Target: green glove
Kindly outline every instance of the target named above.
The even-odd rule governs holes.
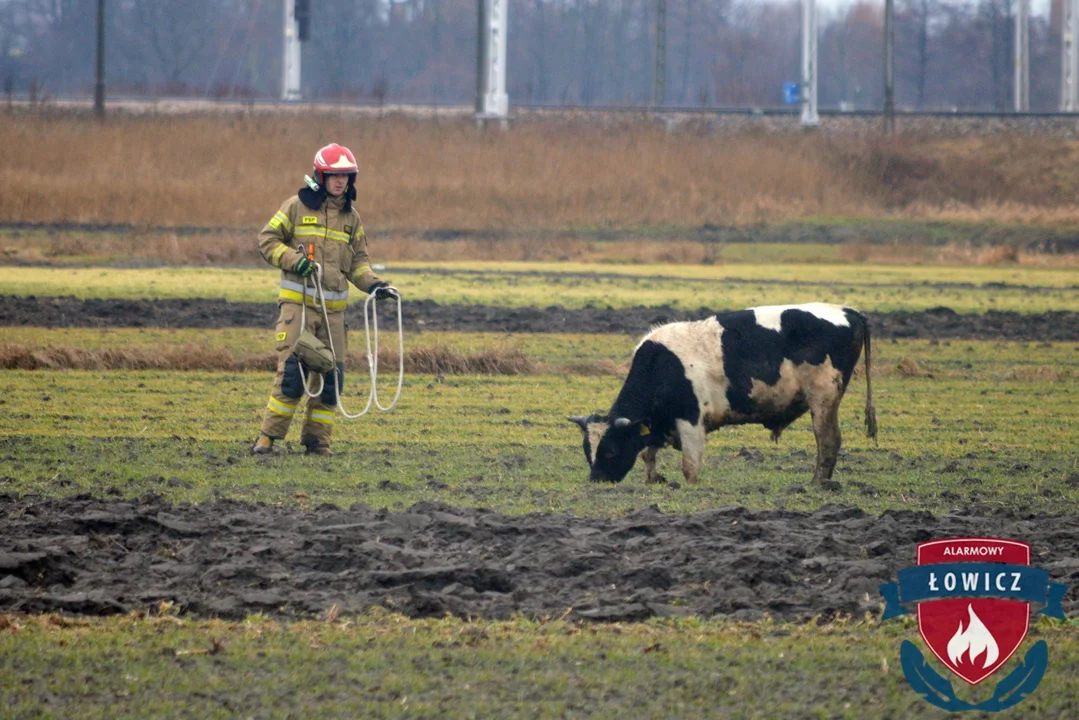
[[[310,260],[306,257],[302,257],[297,263],[294,269],[294,272],[305,278],[309,277],[314,273],[316,268],[315,263]]]

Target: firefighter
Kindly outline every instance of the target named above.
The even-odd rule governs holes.
[[[304,413],[300,441],[307,454],[329,455],[339,387],[338,377],[343,380],[343,361],[347,347],[345,316],[349,282],[378,299],[397,296],[397,290],[378,278],[371,268],[362,221],[353,205],[358,168],[352,151],[334,142],[315,153],[313,175],[305,177],[305,186],[283,204],[259,234],[259,251],[270,264],[282,270],[278,300],[280,310],[275,337],[279,363],[259,436],[252,449],[255,454],[271,454],[275,440],[283,440],[297,411]],[[305,396],[300,364],[292,349],[301,332],[302,304],[306,304],[306,328],[325,344],[334,346],[338,371],[325,373],[321,395],[307,398],[306,409],[300,405]],[[321,279],[328,320],[324,321],[312,281],[318,263],[322,268]],[[303,368],[312,391],[318,388],[318,375]]]

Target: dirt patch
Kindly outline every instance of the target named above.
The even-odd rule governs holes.
[[[827,506],[811,514],[784,511],[750,512],[739,506],[688,515],[668,515],[651,508],[616,519],[591,519],[552,514],[514,516],[425,502],[398,513],[357,505],[346,511],[327,504],[312,511],[222,500],[212,504],[172,506],[155,495],[132,501],[108,501],[81,496],[45,501],[2,494],[0,504],[0,611],[115,614],[173,601],[187,614],[238,619],[254,611],[287,616],[320,616],[335,604],[341,612],[362,611],[377,604],[414,617],[453,615],[490,618],[559,616],[568,611],[583,619],[616,621],[685,614],[755,618],[764,612],[788,620],[879,610],[878,584],[893,581],[898,570],[913,563],[916,542],[951,536],[996,536],[1030,541],[1039,567],[1047,568],[1056,581],[1073,583],[1079,575],[1079,516],[1025,516],[1012,513],[933,516],[924,512],[888,511],[875,518],[854,507]],[[1072,595],[1063,603],[1072,614],[1079,603]]]
[[[1020,290],[1029,293],[1043,293],[1079,289],[1079,285],[1065,286],[1053,286],[1033,285],[999,282],[982,283],[958,282],[878,282],[870,283],[848,282],[839,283],[827,280],[795,280],[728,277],[702,278],[656,275],[649,275],[646,279],[651,283],[668,282],[704,286],[752,285],[758,286],[834,288],[838,286],[879,289],[994,290]],[[558,283],[570,279],[589,281],[611,280],[618,281],[638,281],[646,278],[621,272],[554,272],[542,270],[479,270],[473,269],[399,268],[393,271],[401,275],[434,275],[446,277],[519,278],[543,279]]]
[[[143,300],[79,300],[71,297],[47,298],[0,296],[0,325],[52,327],[155,327],[194,328],[244,327],[272,328],[278,312],[275,303],[240,303],[211,299]],[[593,308],[532,307],[514,308],[479,305],[444,305],[428,300],[407,301],[403,307],[405,329],[411,333],[426,331],[545,333],[611,333],[638,336],[657,323],[709,317],[716,309],[702,308],[688,312],[665,306],[615,309]],[[1032,314],[992,311],[982,314],[959,314],[948,308],[940,307],[924,311],[868,312],[875,338],[998,339],[1029,341],[1079,341],[1079,313],[1063,311]],[[352,327],[362,327],[362,306],[354,305],[345,312]]]
[[[723,245],[731,243],[775,244],[800,243],[863,246],[910,246],[931,247],[962,243],[975,247],[1007,247],[1014,251],[1058,255],[1079,253],[1079,239],[1070,228],[1024,224],[975,223],[965,222],[947,223],[915,220],[883,221],[867,220],[829,225],[796,222],[727,226],[710,223],[668,228],[590,228],[586,231],[563,229],[517,230],[470,228],[398,228],[390,230],[369,229],[366,234],[374,240],[410,238],[431,243],[483,242],[502,259],[506,254],[488,244],[522,240],[532,243],[586,242],[625,243],[640,241],[690,242],[716,246],[711,252],[722,251]],[[206,236],[236,236],[248,242],[252,227],[167,226],[123,223],[46,222],[0,221],[0,233],[19,239],[22,233],[95,235],[192,237],[201,242]],[[15,264],[23,264],[16,255],[10,260]]]

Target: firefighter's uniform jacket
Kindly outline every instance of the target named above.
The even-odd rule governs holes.
[[[261,254],[270,264],[281,269],[278,301],[280,312],[275,332],[276,348],[279,356],[274,384],[261,429],[264,435],[283,440],[305,394],[297,360],[291,348],[301,333],[301,304],[307,304],[306,319],[307,329],[329,346],[331,335],[338,362],[338,374],[343,379],[343,365],[347,344],[344,316],[350,281],[366,293],[380,282],[370,266],[366,240],[360,216],[345,197],[330,197],[304,189],[284,203],[260,232],[258,245]],[[332,435],[338,385],[333,373],[326,373],[322,396],[308,399],[301,436],[301,443],[329,446]],[[322,267],[322,283],[329,325],[323,320],[315,289],[314,277],[308,278],[306,293],[304,278],[294,272],[297,264],[307,253],[309,245],[313,251],[313,260]],[[310,386],[317,389],[319,381],[304,368]],[[315,210],[308,203],[319,205]]]

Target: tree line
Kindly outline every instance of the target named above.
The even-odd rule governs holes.
[[[310,39],[302,46],[304,99],[346,102],[418,102],[467,105],[475,99],[477,0],[313,0]],[[283,0],[107,0],[106,79],[110,95],[276,98],[281,94]],[[508,88],[511,104],[648,106],[653,97],[657,0],[509,0]],[[774,107],[782,104],[782,83],[800,79],[800,5],[789,0],[666,0],[666,104],[695,107]],[[1012,0],[896,0],[896,104],[899,109],[1008,111],[1012,106]],[[0,0],[0,79],[8,96],[55,97],[92,94],[97,0]],[[819,104],[824,108],[879,109],[883,100],[883,1],[822,9],[819,24]],[[1030,17],[1031,109],[1058,110],[1060,75],[1059,0],[1050,16]]]

